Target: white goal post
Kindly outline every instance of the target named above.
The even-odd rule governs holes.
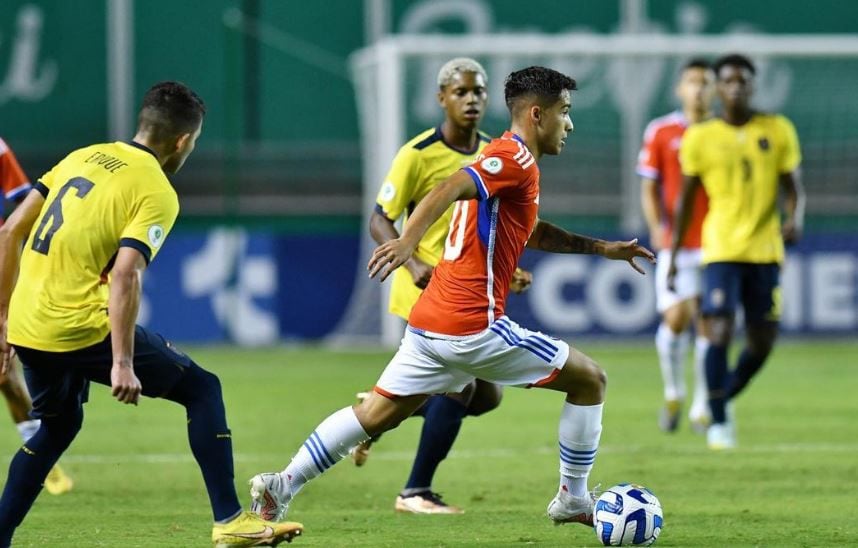
[[[545,162],[542,191],[552,199],[542,201],[570,214],[598,213],[617,215],[624,230],[635,234],[643,228],[639,207],[639,181],[633,169],[644,126],[653,116],[666,113],[677,68],[689,58],[701,56],[711,59],[726,53],[743,53],[759,64],[755,101],[760,107],[797,115],[806,158],[814,167],[831,159],[827,150],[843,148],[833,167],[826,165],[826,185],[810,206],[858,214],[858,180],[848,174],[850,166],[858,167],[845,148],[858,142],[858,106],[852,98],[858,82],[858,35],[779,35],[737,34],[729,35],[601,34],[581,33],[559,35],[525,34],[393,36],[354,53],[351,60],[361,132],[363,167],[363,241],[361,259],[365,261],[374,245],[366,231],[376,195],[394,155],[410,135],[440,122],[442,113],[434,103],[434,77],[442,63],[451,57],[472,56],[484,63],[489,74],[490,110],[483,125],[491,134],[505,128],[502,83],[509,71],[538,63],[558,70],[578,79],[579,91],[573,94],[573,119],[576,129],[564,159]],[[331,341],[353,342],[359,340],[394,345],[401,339],[402,324],[386,312],[385,298],[359,265],[351,303]],[[831,72],[828,95],[803,81],[803,70],[815,81]],[[817,116],[829,120],[830,126],[813,127],[812,140],[806,140],[801,130]],[[811,88],[815,104],[794,99]],[[560,178],[567,180],[563,188],[552,182]]]

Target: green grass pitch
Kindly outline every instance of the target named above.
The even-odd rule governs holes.
[[[609,378],[602,444],[590,482],[605,487],[628,480],[648,486],[660,497],[666,522],[658,546],[822,546],[858,544],[858,362],[858,344],[845,342],[785,342],[778,346],[765,370],[737,403],[740,449],[729,453],[712,453],[684,422],[676,435],[664,435],[655,426],[662,391],[652,345],[595,343],[579,345],[606,368]],[[544,512],[557,487],[556,431],[562,396],[548,391],[507,389],[502,407],[483,417],[466,419],[459,441],[437,475],[435,487],[448,501],[466,508],[464,516],[395,515],[392,501],[407,477],[422,419],[412,419],[382,439],[365,467],[357,470],[348,459],[309,485],[293,504],[289,518],[305,523],[305,536],[295,540],[294,546],[596,546],[594,532],[578,525],[553,527]],[[182,408],[168,402],[146,399],[136,408],[114,403],[105,388],[94,384],[83,430],[62,461],[77,483],[73,492],[56,498],[43,493],[16,535],[15,547],[106,546],[209,546],[211,516],[201,478],[187,446]],[[186,349],[199,363],[221,375],[236,455],[236,480],[243,503],[249,502],[245,481],[256,472],[281,470],[308,434],[328,413],[352,402],[355,391],[370,387],[390,356],[386,351],[335,351],[317,348],[252,350],[219,347]],[[11,423],[1,437],[4,475],[10,457],[19,445]]]

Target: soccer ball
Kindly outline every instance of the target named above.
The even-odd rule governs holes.
[[[653,544],[659,536],[663,523],[663,514],[660,502],[652,492],[643,486],[623,482],[602,493],[596,502],[594,512],[594,527],[598,539],[605,546],[637,545],[648,546]]]

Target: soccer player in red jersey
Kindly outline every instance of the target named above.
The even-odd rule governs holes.
[[[12,364],[5,373],[0,373],[0,391],[5,399],[11,416],[16,425],[23,442],[29,440],[39,429],[40,421],[29,416],[32,406],[29,394],[16,364]],[[14,153],[4,140],[0,137],[0,191],[2,191],[2,199],[9,203],[16,205],[21,202],[32,188],[30,181],[22,169]],[[71,490],[74,482],[62,469],[59,465],[53,465],[44,482],[45,490],[54,495],[62,494]],[[3,221],[0,217],[0,226]]]
[[[657,308],[662,317],[655,339],[664,386],[664,405],[658,422],[663,431],[672,432],[677,428],[686,394],[684,366],[691,340],[690,327],[698,316],[698,302],[702,291],[701,232],[708,202],[705,192],[698,192],[695,199],[690,228],[677,255],[678,274],[674,291],[667,288],[667,268],[671,261],[670,246],[674,224],[674,216],[683,181],[679,158],[680,143],[688,125],[712,118],[711,105],[715,90],[715,75],[707,61],[694,58],[683,65],[675,91],[682,105],[679,110],[652,120],[645,131],[644,142],[638,159],[637,172],[642,178],[641,198],[643,211],[648,225],[651,245],[659,253],[655,279]],[[707,344],[705,338],[698,329],[694,351],[695,377],[693,401],[689,409],[689,418],[695,430],[704,431],[709,421],[707,389],[703,362]]]
[[[578,522],[592,525],[593,500],[586,483],[598,448],[606,379],[604,371],[590,358],[557,339],[522,328],[503,313],[510,281],[524,247],[562,253],[589,253],[626,261],[642,274],[643,270],[633,261],[638,256],[654,262],[654,255],[635,241],[609,242],[570,233],[538,219],[539,171],[536,162],[543,154],[559,154],[573,126],[569,114],[574,80],[549,68],[532,67],[512,73],[505,82],[505,99],[512,116],[511,129],[490,143],[477,160],[440,183],[418,204],[400,236],[377,247],[368,265],[370,276],[384,279],[410,258],[427,228],[455,202],[455,208],[443,255],[427,287],[412,310],[403,343],[379,379],[371,396],[355,407],[350,406],[333,413],[316,428],[283,472],[259,474],[251,478],[252,509],[267,518],[282,519],[292,498],[307,483],[347,455],[350,448],[369,437],[394,428],[426,400],[429,394],[458,391],[475,378],[505,385],[554,389],[566,395],[559,426],[560,488],[548,508],[549,517],[557,523]]]

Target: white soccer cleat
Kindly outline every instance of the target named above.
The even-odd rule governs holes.
[[[735,449],[737,445],[734,427],[732,423],[715,423],[709,426],[707,430],[707,444],[710,449],[718,451],[723,450],[730,450]]]
[[[431,491],[427,491],[410,496],[406,496],[398,495],[395,501],[395,511],[402,513],[427,514],[463,514],[464,510],[456,506],[445,503],[439,494]]]
[[[566,523],[579,523],[593,527],[593,516],[595,503],[595,499],[592,492],[584,496],[574,496],[567,491],[564,485],[555,497],[549,504],[547,510],[548,516],[558,525]]]
[[[712,422],[708,406],[708,402],[698,401],[695,400],[689,410],[688,416],[691,427],[694,432],[700,434],[705,434],[709,426]]]
[[[285,517],[291,497],[291,488],[287,479],[277,473],[261,473],[250,479],[251,511],[267,521],[280,521]]]

